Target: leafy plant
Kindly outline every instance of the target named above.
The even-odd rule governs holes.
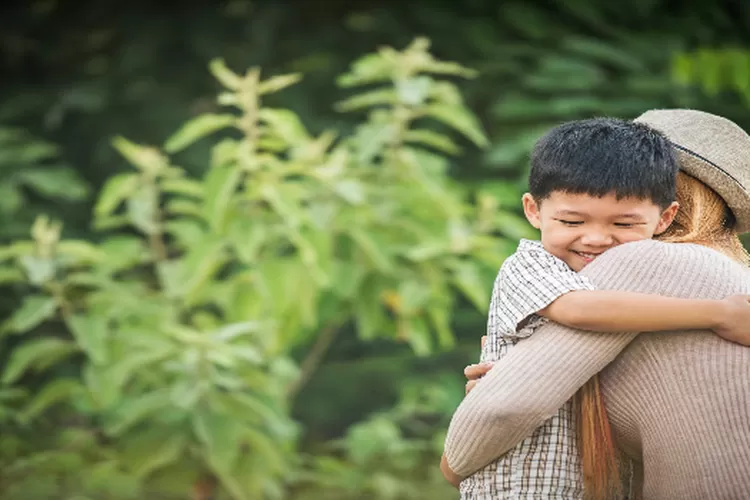
[[[723,49],[705,49],[680,53],[674,59],[672,67],[673,75],[677,81],[684,85],[696,85],[709,95],[715,97],[722,91],[727,90],[738,93],[744,101],[745,105],[750,105],[750,52],[746,49],[731,48]]]
[[[346,87],[369,86],[338,105],[343,110],[368,110],[367,118],[352,136],[338,138],[332,131],[311,135],[291,110],[263,106],[262,99],[299,81],[299,74],[262,78],[257,67],[237,75],[216,59],[210,69],[224,89],[217,99],[227,112],[201,114],[185,124],[158,149],[117,137],[112,144],[135,169],[107,180],[94,209],[94,226],[104,234],[98,243],[61,239],[60,225],[39,217],[28,241],[18,241],[0,250],[1,273],[28,290],[22,305],[2,328],[17,340],[1,379],[8,389],[33,382],[41,387],[18,406],[17,423],[32,426],[57,412],[75,416],[108,452],[94,463],[134,480],[129,490],[136,496],[152,491],[185,493],[189,481],[200,492],[217,486],[229,499],[279,498],[298,463],[293,455],[298,427],[289,415],[290,405],[344,325],[355,324],[362,340],[383,339],[408,343],[418,356],[454,345],[450,322],[457,292],[484,310],[492,275],[514,244],[501,236],[501,225],[516,216],[499,210],[492,198],[479,192],[476,203],[447,176],[448,154],[458,152],[458,145],[441,130],[454,129],[479,146],[487,144],[479,124],[464,105],[457,87],[442,76],[474,76],[462,66],[433,59],[426,39],[418,39],[401,52],[388,47],[358,60],[339,82]],[[168,157],[213,134],[217,137],[205,177],[194,180]],[[64,323],[66,336],[47,328],[51,321]]]
[[[0,234],[4,239],[19,237],[26,233],[35,214],[45,207],[39,202],[80,202],[88,196],[89,187],[74,170],[60,161],[58,147],[48,141],[34,137],[26,131],[17,127],[0,126],[0,223],[2,227]]]

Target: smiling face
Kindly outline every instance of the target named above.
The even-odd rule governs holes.
[[[614,192],[598,198],[590,195],[554,191],[539,204],[528,192],[523,197],[524,212],[529,222],[541,232],[541,241],[546,250],[562,260],[575,271],[579,271],[608,249],[624,243],[651,238],[667,229],[671,223],[678,209],[678,204],[674,201],[665,211],[652,201],[647,199],[625,198],[618,200]]]

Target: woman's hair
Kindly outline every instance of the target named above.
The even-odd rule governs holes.
[[[680,171],[677,178],[676,198],[680,206],[675,218],[669,228],[656,238],[664,242],[700,244],[712,248],[745,265],[750,265],[750,256],[743,246],[735,229],[736,223],[735,218],[725,202],[716,192],[695,178]],[[608,500],[622,497],[620,471],[618,465],[618,458],[599,384],[599,378],[596,374],[575,394],[574,405],[578,418],[579,443],[584,479],[584,492],[587,500]]]
[[[676,197],[680,207],[673,222],[667,230],[655,238],[662,241],[674,243],[694,243],[706,246],[722,253],[733,259],[746,265],[750,265],[750,256],[743,246],[735,229],[736,225],[736,219],[724,200],[712,189],[697,179],[681,171],[677,178],[677,186]]]

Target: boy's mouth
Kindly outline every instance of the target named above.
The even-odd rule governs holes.
[[[597,257],[602,254],[600,253],[593,253],[587,252],[573,251],[573,252],[581,257],[588,263],[592,262]]]

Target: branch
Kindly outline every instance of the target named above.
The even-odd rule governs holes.
[[[334,322],[322,330],[320,334],[316,339],[312,347],[300,365],[300,372],[296,380],[290,384],[287,390],[287,399],[290,401],[294,399],[301,389],[309,380],[317,369],[334,340],[340,330],[340,325]]]

